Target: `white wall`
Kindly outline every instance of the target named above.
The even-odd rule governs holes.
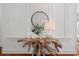
[[[77,5],[77,37],[79,37],[79,2]],[[78,38],[78,40],[79,40],[79,39]]]
[[[63,44],[63,48],[60,53],[76,53],[75,50],[75,32],[76,28],[75,30],[76,24],[75,26],[76,18],[75,20],[76,13],[75,13],[76,11],[75,4],[3,4],[3,15],[2,13],[3,17],[2,25],[3,27],[2,26],[3,31],[3,35],[4,39],[2,40],[3,52],[4,53],[17,53],[15,52],[20,53],[26,53],[25,50],[26,52],[26,48],[22,48],[22,43],[19,43],[16,41],[22,37],[25,37],[29,35],[30,34],[31,34],[29,25],[30,26],[31,26],[30,19],[30,18],[34,11],[35,12],[37,10],[41,10],[47,13],[49,17],[49,19],[50,19],[54,20],[56,25],[56,29],[55,29],[53,33],[52,31],[52,36],[58,38],[59,41]]]
[[[70,48],[69,49],[73,49],[70,51],[77,52],[75,51],[77,46],[76,45],[76,38],[77,40],[76,35],[76,19],[77,21],[76,16],[76,4],[65,4],[65,36],[69,37],[70,39],[71,37],[70,42],[72,43],[68,43],[68,44]],[[73,45],[73,43],[74,43],[74,44]],[[72,48],[72,47],[73,47],[74,48]]]
[[[51,19],[54,19],[56,27],[56,29],[54,31],[53,36],[58,37],[64,37],[65,33],[63,32],[65,32],[64,27],[65,27],[64,20],[65,22],[64,16],[65,18],[64,14],[65,10],[64,12],[64,4],[63,3],[61,4],[52,4],[52,7],[49,9],[53,9],[51,10],[52,14],[51,12],[52,15],[50,16],[54,18]],[[52,12],[52,10],[53,10],[53,11]]]
[[[2,4],[0,4],[0,48],[2,44],[1,40],[2,42],[1,38],[2,40],[2,22],[1,24],[2,20]]]

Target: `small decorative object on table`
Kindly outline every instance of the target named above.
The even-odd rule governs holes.
[[[38,11],[34,13],[31,18],[31,22],[33,26],[32,32],[38,36],[40,37],[35,38],[24,38],[20,40],[17,41],[20,42],[24,42],[23,48],[24,47],[28,45],[28,51],[30,51],[30,47],[33,47],[34,49],[32,53],[33,57],[34,55],[39,56],[44,56],[46,53],[46,51],[50,53],[50,54],[57,55],[59,51],[58,47],[61,48],[62,48],[62,46],[57,39],[55,39],[50,37],[44,36],[46,37],[41,37],[39,36],[43,34],[41,34],[42,32],[43,30],[44,32],[45,27],[43,26],[45,26],[45,22],[47,23],[48,21],[49,23],[49,19],[47,14],[41,11]],[[43,17],[44,18],[39,20],[41,21],[38,21],[37,18],[38,17],[36,17],[36,21],[35,18],[32,17],[36,16],[40,15],[41,14],[42,15],[43,13],[43,16],[47,16],[45,18]],[[40,18],[43,18],[41,16]],[[49,46],[52,45],[52,47]],[[38,18],[39,19],[39,16]],[[44,20],[45,20],[46,21],[44,21]]]

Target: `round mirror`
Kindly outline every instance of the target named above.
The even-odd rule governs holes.
[[[36,27],[38,24],[38,26],[42,26],[42,27],[46,24],[44,23],[49,21],[49,17],[48,16],[45,12],[41,11],[37,11],[34,13],[33,14],[31,18],[31,22],[34,27]]]

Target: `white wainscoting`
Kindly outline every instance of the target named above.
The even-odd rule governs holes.
[[[3,49],[3,53],[6,54],[10,54],[8,53],[15,54],[23,54],[27,53],[28,54],[32,52],[33,50],[31,47],[31,52],[28,52],[27,48],[28,49],[27,45],[24,49],[22,46],[24,44],[20,42],[16,42],[22,38],[25,38],[23,37],[8,37],[7,40],[4,41]],[[76,49],[75,45],[72,43],[75,43],[75,41],[72,42],[72,39],[67,37],[68,38],[57,38],[60,42],[62,45],[62,49],[58,49],[60,50],[60,54],[76,54],[75,48]]]
[[[5,3],[7,4],[2,4],[2,15],[0,17],[2,16],[2,19],[0,23],[1,23],[2,31],[1,30],[0,32],[2,32],[2,44],[3,50],[2,48],[3,53],[27,53],[27,52],[26,48],[22,48],[21,44],[22,46],[22,44],[17,42],[17,39],[18,41],[19,37],[29,35],[30,33],[30,27],[29,29],[30,25],[31,27],[30,18],[33,12],[35,12],[37,10],[41,10],[47,13],[49,17],[49,19],[50,19],[54,20],[56,25],[56,29],[52,32],[52,36],[53,36],[59,39],[63,45],[63,48],[60,53],[76,53],[75,50],[76,52],[75,46],[76,48],[76,43],[75,45],[76,40],[75,35],[76,37],[76,17],[75,19],[76,15],[76,8],[75,4],[63,4],[65,3],[61,4],[57,3],[58,4],[42,4],[44,3],[38,4],[27,4],[29,3],[23,4],[16,4],[18,3],[11,4]]]

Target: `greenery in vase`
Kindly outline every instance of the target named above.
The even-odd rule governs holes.
[[[44,29],[44,27],[37,25],[34,27],[33,26],[32,32],[35,34],[39,35]]]

